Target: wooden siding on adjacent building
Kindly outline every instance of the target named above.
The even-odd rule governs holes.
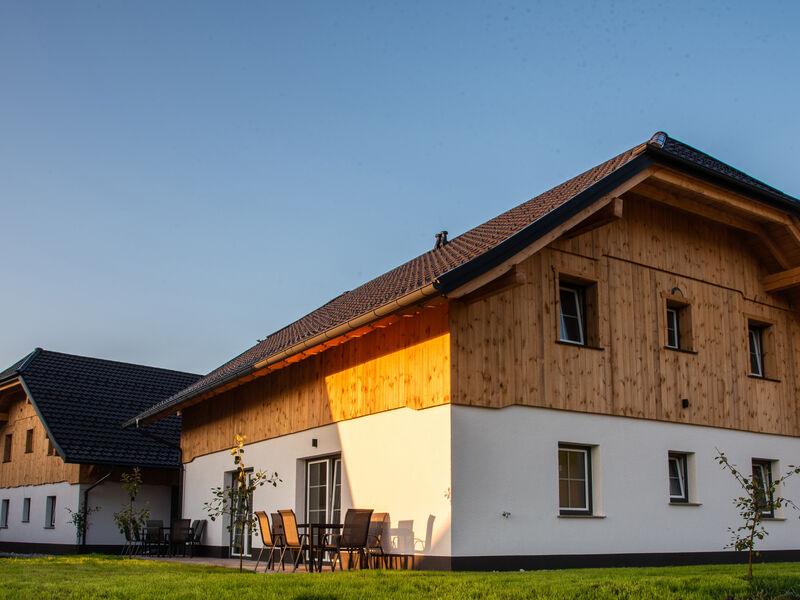
[[[661,420],[795,436],[800,435],[797,395],[800,358],[800,320],[785,300],[765,292],[760,282],[767,273],[751,249],[751,240],[736,230],[633,195],[625,199],[624,218],[572,239],[562,239],[516,266],[525,283],[473,302],[453,301],[450,308],[452,351],[452,403],[497,408],[514,404]],[[589,307],[588,319],[595,319],[596,338],[588,348],[559,342],[558,278],[588,282],[595,286],[596,306]],[[666,309],[668,300],[686,305],[691,324],[690,353],[666,348]],[[768,326],[766,380],[749,377],[748,319]]]
[[[404,407],[421,409],[450,402],[450,337],[448,329],[448,306],[443,304],[433,308],[424,309],[389,326],[378,329],[240,386],[182,411],[182,444],[184,461],[189,462],[196,456],[229,448],[236,433],[246,434],[249,443],[375,413]]]
[[[4,443],[8,434],[12,435],[11,461],[0,463],[0,488],[5,488],[63,482],[76,483],[80,482],[80,464],[67,464],[57,455],[48,455],[48,440],[43,426],[32,404],[28,402],[24,391],[20,388],[4,391],[3,412],[8,411],[8,421],[0,423],[0,443]],[[26,439],[27,431],[33,429],[32,440],[32,452],[26,453]]]

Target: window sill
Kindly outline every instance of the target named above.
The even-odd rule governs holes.
[[[779,383],[781,382],[781,380],[764,376],[749,374],[748,376],[749,378]]]
[[[680,506],[697,507],[702,506],[702,503],[696,502],[676,502],[672,501],[667,504],[670,506]]]
[[[604,347],[595,346],[573,342],[566,341],[558,339],[560,340],[555,340],[556,344],[574,347],[592,349],[590,350],[604,351]]]
[[[47,529],[55,529],[55,526],[45,526],[42,528]]]
[[[761,521],[771,521],[769,522],[776,521],[785,521],[789,520],[785,517],[762,517]]]
[[[681,348],[677,348],[668,346],[664,346],[664,349],[686,354],[697,355],[698,353],[697,351]]]
[[[27,520],[22,520],[21,523],[23,524],[27,524],[31,521]]]
[[[568,514],[560,514],[556,517],[564,519],[602,519],[606,518],[606,515],[587,514],[583,515],[575,514],[576,515]]]

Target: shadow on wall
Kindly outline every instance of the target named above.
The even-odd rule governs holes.
[[[388,528],[388,534],[384,543],[384,552],[392,554],[403,554],[426,553],[430,552],[433,530],[433,526],[435,519],[435,515],[429,515],[426,524],[424,538],[416,537],[414,529],[414,520],[399,520],[397,528]],[[387,519],[391,522],[389,518],[387,514]]]

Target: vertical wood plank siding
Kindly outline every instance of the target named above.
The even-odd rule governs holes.
[[[435,308],[427,309],[385,328],[378,329],[212,398],[183,411],[182,438],[184,461],[189,462],[196,456],[229,448],[235,433],[245,434],[249,443],[336,422],[403,407],[421,409],[448,403],[450,399],[450,337],[448,329],[448,306],[444,304]]]
[[[8,406],[9,419],[8,423],[0,423],[0,446],[8,433],[12,435],[12,461],[0,463],[0,488],[63,482],[78,483],[80,466],[76,464],[67,464],[58,456],[47,456],[48,445],[45,431],[32,405],[28,403],[24,392],[16,390],[10,398],[6,398],[2,405]],[[25,453],[26,431],[33,428],[33,445],[31,453]]]
[[[527,283],[470,303],[451,301],[450,309],[452,340],[452,403],[497,408],[514,404],[672,421],[787,435],[800,435],[797,403],[800,321],[782,297],[765,293],[759,280],[767,274],[738,231],[638,198],[626,201],[624,219],[572,239],[561,239],[516,267],[525,273]],[[599,349],[558,344],[558,274],[597,282]],[[677,286],[690,304],[694,354],[666,349],[666,297]],[[749,377],[748,317],[769,323],[773,341],[766,376],[777,381]],[[682,399],[689,399],[689,408],[682,408]]]

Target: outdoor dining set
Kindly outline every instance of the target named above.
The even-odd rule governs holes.
[[[337,560],[341,571],[343,567],[342,553],[346,553],[348,569],[354,566],[388,566],[382,546],[384,533],[388,519],[388,513],[374,513],[372,509],[348,509],[343,523],[297,523],[294,510],[280,510],[269,517],[265,511],[256,511],[262,543],[255,568],[256,572],[264,552],[268,551],[265,570],[279,563],[284,571],[287,554],[292,561],[294,573],[302,561],[308,571],[321,571],[325,557],[329,557],[331,568],[335,572]]]
[[[132,536],[126,534],[127,547],[123,551],[133,555],[137,554],[159,556],[168,555],[172,556],[180,548],[185,556],[188,550],[189,556],[193,556],[194,549],[200,545],[206,528],[206,520],[174,519],[169,526],[165,526],[163,520],[147,520],[144,530],[135,529]]]

